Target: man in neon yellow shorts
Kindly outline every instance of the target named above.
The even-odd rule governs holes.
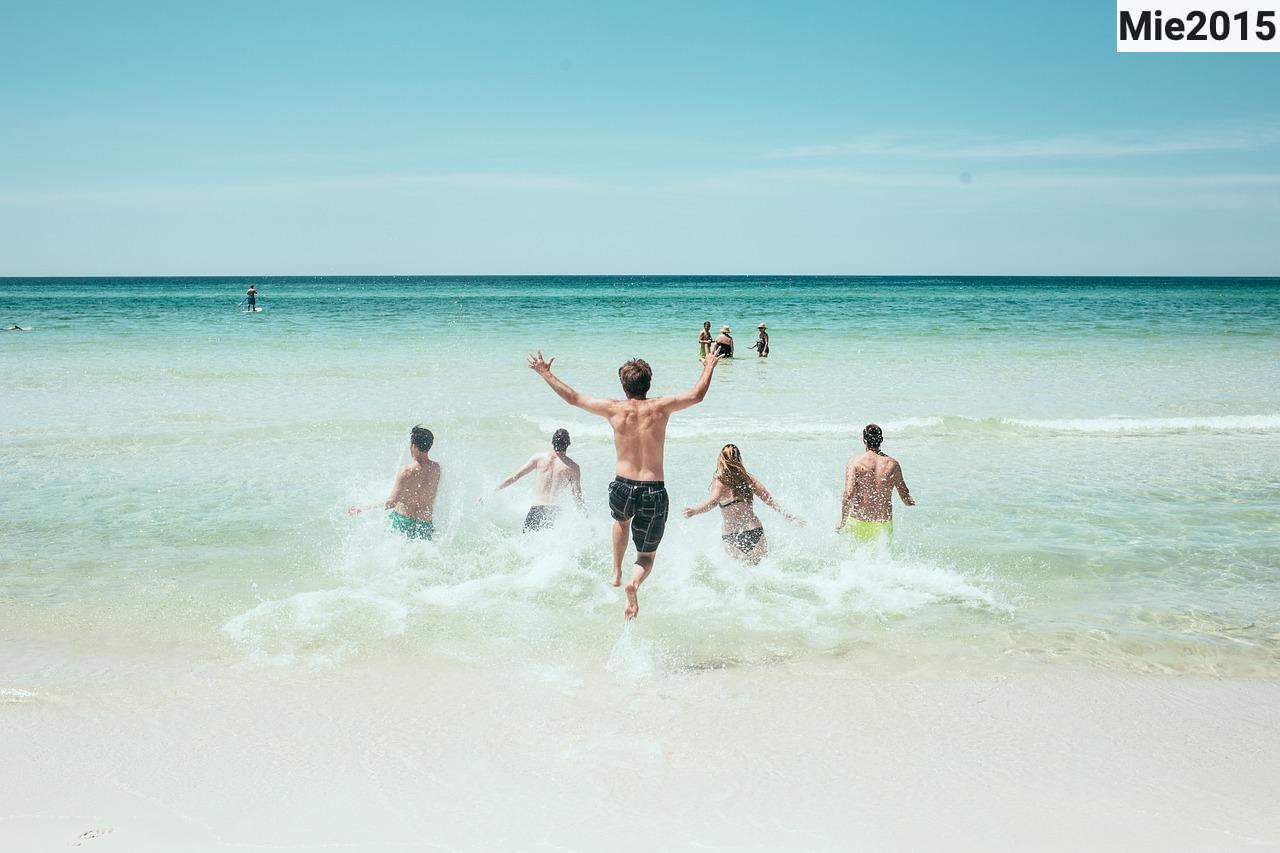
[[[892,493],[896,489],[903,503],[909,506],[914,505],[897,460],[881,452],[883,433],[877,424],[869,424],[863,430],[865,452],[850,459],[846,467],[840,519],[836,531],[848,533],[862,543],[881,542],[888,543],[892,537],[892,518],[893,512]]]

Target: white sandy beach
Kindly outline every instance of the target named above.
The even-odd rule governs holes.
[[[208,669],[167,678],[157,657],[79,659],[70,667],[110,686],[88,690],[43,649],[9,649],[10,659],[49,658],[45,681],[0,691],[1,835],[6,850],[100,849],[133,851],[186,849],[695,850],[857,849],[1252,850],[1280,848],[1280,682],[1031,668],[972,675],[907,670],[898,678],[860,673],[848,658],[649,675],[613,671],[524,674],[458,664],[387,663],[316,673]]]

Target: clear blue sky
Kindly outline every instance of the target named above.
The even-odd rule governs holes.
[[[1280,54],[1196,55],[1115,54],[1113,2],[457,3],[457,2],[12,3],[0,19],[0,275],[437,273],[1280,274]]]

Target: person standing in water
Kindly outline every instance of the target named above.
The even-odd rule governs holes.
[[[246,292],[247,306],[249,311],[256,311],[256,305],[257,291],[255,286],[251,284]]]
[[[835,530],[847,532],[860,542],[889,541],[892,537],[893,506],[892,495],[895,489],[906,506],[913,506],[914,502],[906,485],[899,462],[881,451],[883,436],[881,428],[873,423],[864,427],[863,436],[865,452],[850,459],[846,467],[840,521]]]
[[[767,327],[765,323],[761,323],[757,325],[759,337],[757,341],[752,348],[758,351],[758,357],[766,359],[769,355],[769,336],[767,332]]]
[[[350,507],[347,514],[352,515],[380,507],[389,511],[391,527],[409,539],[431,540],[434,534],[433,511],[441,475],[441,465],[428,457],[434,441],[433,433],[424,426],[417,425],[412,428],[410,436],[410,452],[412,461],[398,472],[390,494],[384,503],[360,507]]]
[[[559,511],[556,500],[567,486],[580,510],[586,512],[581,490],[579,465],[566,454],[571,442],[568,430],[560,428],[552,435],[552,451],[534,455],[516,472],[501,482],[496,491],[501,491],[531,472],[536,472],[533,504],[530,508],[525,519],[523,529],[525,533],[551,527]]]
[[[541,351],[528,355],[527,364],[567,403],[608,420],[614,434],[616,457],[616,477],[609,487],[609,505],[612,518],[613,586],[621,585],[622,563],[629,533],[637,551],[633,576],[625,588],[628,603],[624,612],[625,619],[634,619],[639,612],[638,589],[652,570],[669,511],[669,500],[664,481],[664,448],[667,424],[672,414],[697,404],[706,397],[719,356],[711,354],[704,361],[702,373],[691,389],[684,393],[648,399],[653,372],[647,362],[638,358],[626,361],[617,372],[625,396],[623,400],[602,399],[579,393],[552,373],[553,359],[546,359]]]
[[[747,472],[738,447],[729,443],[721,449],[712,483],[710,497],[703,503],[683,510],[686,519],[706,512],[717,505],[722,513],[722,538],[725,550],[730,556],[755,565],[768,554],[768,548],[762,523],[754,511],[753,500],[757,497],[792,523],[803,525],[803,520],[782,509],[762,483]]]
[[[729,325],[726,325],[721,328],[720,335],[716,338],[713,351],[718,357],[733,358],[734,344]]]
[[[699,345],[700,351],[699,360],[704,359],[709,353],[714,341],[710,331],[711,327],[710,321],[704,321],[703,327],[699,337]]]

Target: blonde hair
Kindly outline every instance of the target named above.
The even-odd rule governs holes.
[[[734,499],[743,500],[753,497],[755,490],[754,482],[743,463],[739,448],[732,444],[727,444],[722,449],[718,458],[715,478],[729,488]]]

